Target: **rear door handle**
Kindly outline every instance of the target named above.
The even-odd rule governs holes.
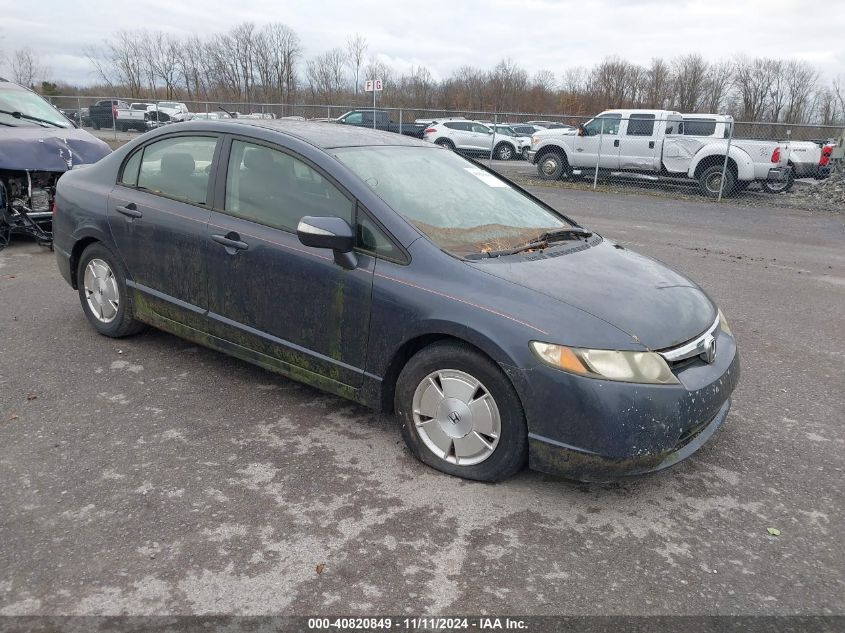
[[[620,142],[619,139],[615,139],[614,142],[614,147],[618,147],[620,146]]]
[[[233,255],[240,250],[248,250],[248,244],[240,240],[240,236],[236,232],[231,232],[226,235],[213,234],[211,237],[213,241],[224,246],[229,254]]]
[[[655,147],[655,143],[654,141],[650,141],[649,144],[649,149],[653,149]]]
[[[125,206],[117,206],[116,209],[117,212],[131,219],[135,219],[143,217],[143,213],[137,210],[135,203],[130,203]]]

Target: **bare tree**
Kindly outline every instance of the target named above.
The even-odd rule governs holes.
[[[746,58],[741,58],[734,64],[734,84],[737,90],[740,103],[742,120],[749,121],[760,121],[764,115],[768,97],[774,80],[777,64],[775,60],[759,58],[750,61]]]
[[[700,54],[689,54],[676,59],[673,64],[675,100],[675,107],[682,112],[695,112],[703,99],[709,65]]]
[[[159,83],[165,88],[165,98],[170,99],[174,98],[179,76],[179,67],[182,51],[177,39],[173,36],[159,31],[149,33],[145,33],[143,51],[151,87],[154,92]]]
[[[713,113],[721,113],[725,106],[728,95],[733,79],[733,64],[729,61],[724,60],[719,62],[713,63],[709,66],[705,82],[704,95],[700,105],[706,112]]]
[[[366,38],[356,33],[355,37],[350,37],[347,41],[346,45],[347,61],[354,75],[354,92],[357,97],[360,86],[360,72],[365,60],[366,53],[368,48]]]
[[[651,108],[662,109],[669,107],[672,93],[672,76],[670,66],[661,58],[653,58],[649,66],[646,70],[645,79],[645,87],[644,104]]]
[[[812,112],[813,101],[812,97],[815,93],[818,80],[818,72],[805,61],[791,60],[784,65],[785,82],[788,95],[785,107],[783,120],[788,123],[802,123],[807,122]]]
[[[845,75],[839,75],[833,82],[832,88],[833,88],[832,92],[836,99],[838,104],[838,109],[841,116],[845,119]]]
[[[294,30],[282,23],[271,23],[263,29],[263,43],[267,48],[270,64],[271,78],[280,100],[289,103],[296,90],[296,68],[302,56],[302,45],[299,37]]]
[[[104,50],[90,48],[86,50],[86,55],[102,79],[110,86],[117,84],[126,88],[130,97],[137,97],[141,96],[144,67],[142,34],[137,31],[118,31],[113,38],[106,41]]]
[[[14,82],[29,87],[33,87],[39,82],[43,80],[46,73],[45,69],[31,49],[27,47],[24,47],[15,51],[8,61]]]
[[[306,76],[312,96],[319,99],[324,99],[330,104],[334,104],[336,99],[346,86],[346,78],[344,73],[345,59],[344,51],[339,48],[335,48],[308,61],[306,65]]]

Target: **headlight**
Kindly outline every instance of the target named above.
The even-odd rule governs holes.
[[[532,136],[531,140],[531,144],[534,145],[539,143],[540,141],[539,137],[537,136]]]
[[[653,352],[642,352],[573,348],[536,341],[532,341],[529,346],[544,363],[567,372],[583,376],[625,382],[659,384],[679,384],[678,380],[669,368],[663,357]]]
[[[733,337],[732,332],[724,315],[720,308],[718,311],[719,319],[719,326],[721,331]]]

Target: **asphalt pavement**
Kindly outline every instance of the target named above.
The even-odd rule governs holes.
[[[844,470],[845,462],[845,215],[538,187],[535,193],[596,231],[669,264],[702,284],[726,314],[741,349],[743,375],[727,422],[698,454],[663,473],[604,485],[577,484],[527,471],[497,485],[466,482],[433,471],[409,456],[393,419],[154,330],[120,341],[97,336],[84,319],[77,296],[59,276],[52,253],[22,240],[0,253],[0,568],[0,614],[478,614],[845,614]]]

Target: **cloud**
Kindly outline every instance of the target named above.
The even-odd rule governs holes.
[[[6,7],[0,33],[4,55],[26,45],[33,49],[50,70],[53,79],[86,84],[95,79],[83,52],[88,45],[99,45],[117,30],[143,28],[169,31],[181,36],[221,32],[242,21],[286,23],[299,34],[309,56],[343,44],[349,36],[359,33],[368,38],[370,54],[395,63],[399,71],[423,64],[437,77],[445,77],[463,64],[489,68],[502,58],[510,58],[530,72],[549,68],[559,77],[568,67],[591,65],[612,54],[646,65],[654,56],[668,58],[698,51],[709,59],[733,59],[740,55],[806,59],[816,65],[824,77],[831,78],[844,70],[845,39],[837,36],[845,31],[845,3],[838,1],[812,5],[796,0],[681,0],[674,2],[643,0],[561,0],[471,0],[442,4],[357,0],[284,1],[264,0],[236,3],[226,0],[181,1],[161,0],[128,3],[100,0],[72,3],[63,0],[43,0]]]

